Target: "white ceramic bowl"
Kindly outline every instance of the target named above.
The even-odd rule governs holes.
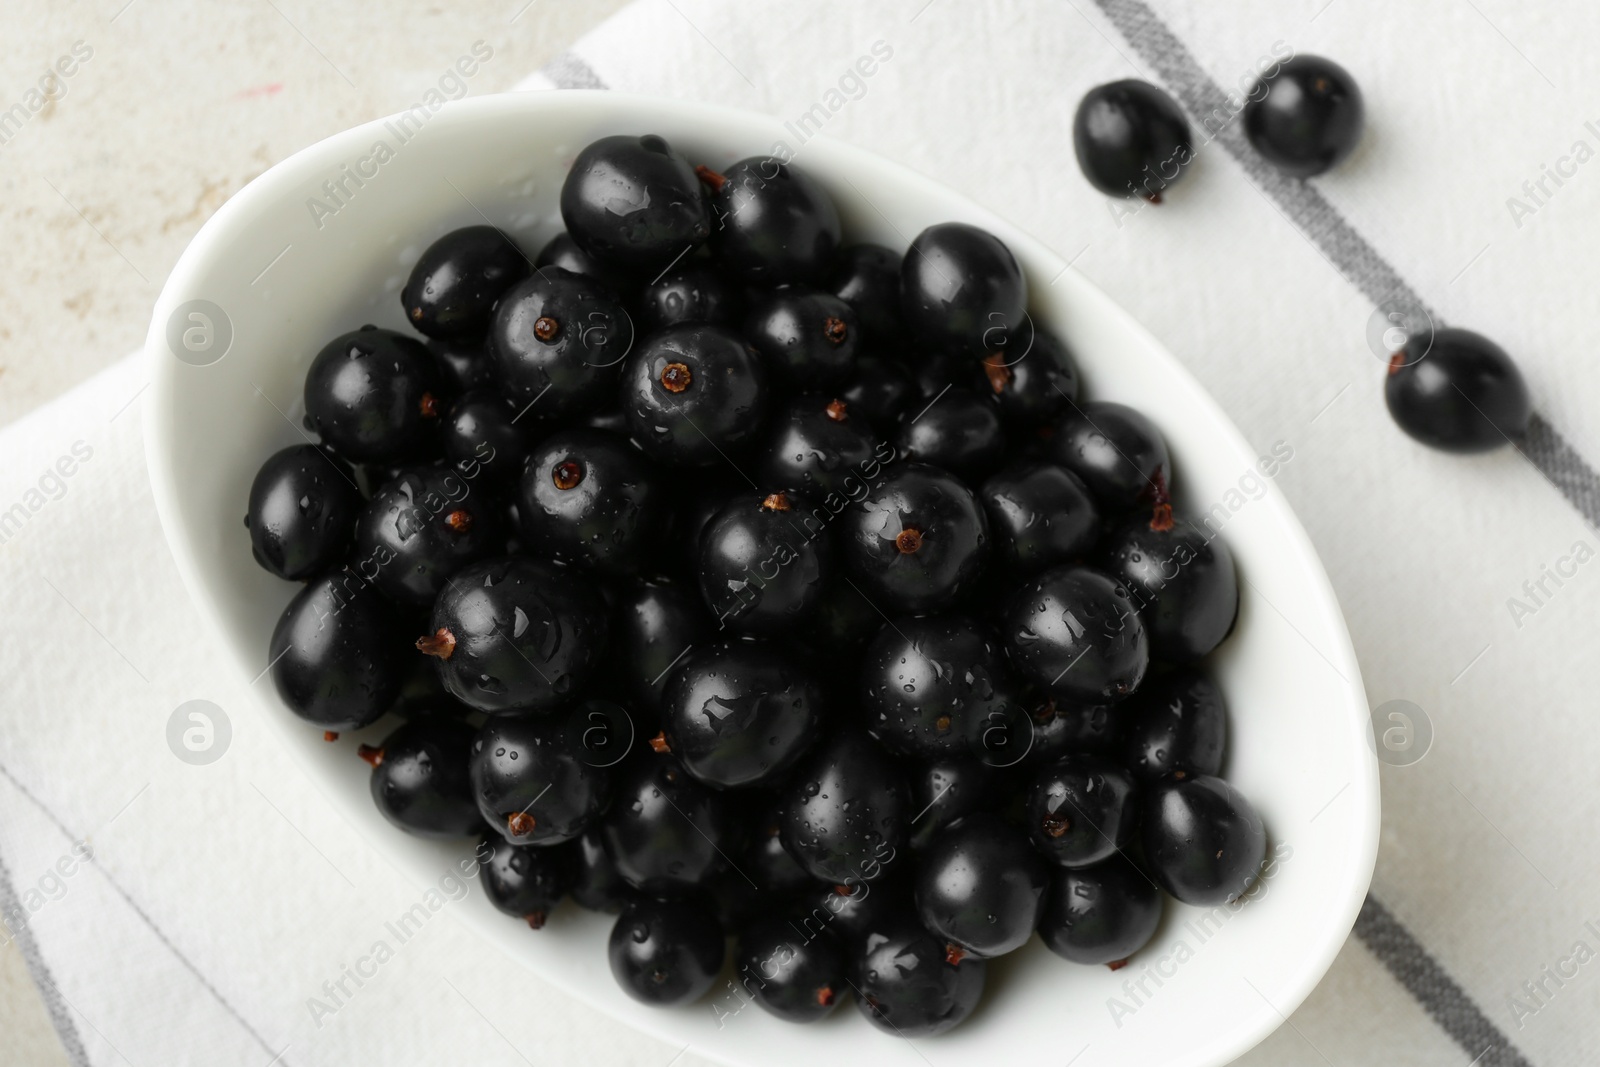
[[[1259,807],[1279,859],[1251,901],[1210,913],[1169,903],[1156,939],[1122,971],[1068,965],[1035,942],[993,965],[981,1009],[952,1033],[912,1044],[878,1032],[851,1007],[809,1028],[782,1023],[753,1006],[719,1023],[708,1001],[664,1012],[635,1005],[614,985],[603,951],[611,919],[565,906],[540,934],[496,912],[476,890],[456,914],[535,973],[629,1025],[732,1064],[936,1065],[982,1062],[1112,1064],[1180,1067],[1224,1064],[1266,1037],[1310,993],[1347,937],[1370,880],[1377,845],[1379,798],[1365,696],[1344,621],[1323,570],[1303,530],[1239,433],[1173,357],[1106,297],[1025,232],[926,178],[862,150],[818,136],[795,160],[835,195],[850,237],[902,248],[926,225],[958,219],[988,228],[1008,243],[1029,277],[1033,315],[1059,333],[1078,358],[1089,397],[1131,403],[1156,420],[1171,446],[1180,508],[1216,515],[1243,577],[1238,629],[1209,665],[1228,697],[1231,733],[1225,774]],[[145,350],[152,380],[145,421],[152,485],[170,546],[191,594],[246,678],[263,671],[271,628],[295,588],[255,566],[240,519],[254,472],[271,451],[297,441],[303,377],[314,355],[330,337],[366,322],[406,330],[396,293],[423,247],[449,229],[488,220],[515,235],[530,254],[559,229],[558,192],[573,154],[601,134],[655,132],[711,166],[767,151],[785,134],[774,119],[727,109],[605,92],[510,94],[455,103],[404,130],[396,120],[377,121],[328,138],[273,167],[221,207],[183,254],[158,300]],[[470,851],[417,841],[388,826],[374,809],[352,735],[332,745],[281,705],[266,678],[255,686],[262,712],[332,805],[422,886]]]

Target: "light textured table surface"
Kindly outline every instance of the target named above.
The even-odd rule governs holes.
[[[0,214],[0,240],[10,269],[0,293],[0,425],[66,390],[143,343],[149,308],[177,257],[204,221],[232,194],[282,157],[342,129],[402,109],[445,78],[451,65],[481,40],[493,55],[463,87],[471,95],[505,90],[623,4],[621,0],[392,0],[383,4],[296,0],[5,0],[0,22],[0,114],[0,176],[6,210]],[[0,1033],[7,1064],[51,1066],[66,1063],[14,942],[0,948]],[[45,86],[53,97],[33,111],[28,94],[64,56],[73,73]]]

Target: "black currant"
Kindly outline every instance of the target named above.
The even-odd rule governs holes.
[[[480,388],[461,396],[451,406],[441,428],[444,456],[465,478],[500,489],[516,483],[531,448],[530,436],[538,424],[532,415],[519,412],[518,405],[495,390]]]
[[[697,573],[703,599],[720,626],[751,633],[774,633],[804,622],[819,604],[834,567],[832,544],[826,529],[812,516],[803,499],[791,492],[738,494],[711,519],[700,535]]]
[[[831,1013],[849,990],[846,954],[826,931],[814,937],[802,936],[790,922],[777,917],[760,919],[741,933],[739,953],[735,960],[735,979],[763,1009],[788,1022],[810,1023]]]
[[[599,589],[586,576],[567,567],[522,557],[504,557],[478,562],[458,572],[437,599],[429,622],[430,632],[416,642],[418,649],[436,658],[436,671],[450,694],[470,707],[492,713],[523,709],[540,710],[553,707],[576,695],[604,659],[608,634],[607,609]]]
[[[474,799],[468,769],[473,729],[456,719],[439,716],[420,716],[401,725],[386,736],[379,747],[360,745],[359,754],[373,768],[370,780],[371,793],[379,810],[391,823],[412,834],[427,837],[451,838],[475,834],[481,829],[482,820]]]
[[[658,135],[633,136],[618,135],[599,138],[585,147],[574,161],[561,190],[560,207],[569,235],[580,248],[606,266],[651,277],[709,236],[711,222],[705,197],[689,162]]]
[[[1058,869],[1053,876],[1038,928],[1041,939],[1051,951],[1071,962],[1088,965],[1106,965],[1116,970],[1149,942],[1159,923],[1164,901],[1155,884],[1126,857],[1118,853],[1099,863],[1076,869]]]
[[[924,850],[931,840],[950,824],[983,808],[991,801],[998,774],[996,768],[971,758],[947,757],[920,766],[911,772],[909,784],[912,807],[918,812],[912,824],[908,843],[912,849]]]
[[[1244,135],[1263,158],[1288,175],[1304,178],[1322,174],[1350,156],[1360,139],[1364,122],[1364,103],[1361,91],[1349,72],[1331,60],[1311,55],[1297,55],[1277,65],[1276,70],[1259,80],[1250,91],[1241,117]]]
[[[291,711],[315,725],[334,732],[356,729],[376,720],[389,708],[401,689],[404,649],[394,612],[373,587],[346,569],[311,580],[288,604],[275,627],[269,647],[268,660],[276,691]]]
[[[379,591],[397,602],[422,606],[431,605],[450,577],[471,563],[500,551],[505,540],[499,505],[489,499],[482,486],[476,487],[457,470],[440,466],[407,469],[377,489],[357,520],[355,548],[360,567]]]
[[[1464,453],[1487,451],[1502,446],[1526,432],[1532,412],[1529,394],[1521,373],[1508,354],[1491,340],[1473,332],[1456,327],[1410,335],[1403,350],[1392,357],[1385,385],[1385,398],[1390,414],[1403,431],[1424,444],[1446,451]]]
[[[435,445],[439,419],[444,413],[440,372],[437,363],[420,341],[393,331],[367,326],[335,338],[318,353],[306,375],[304,394],[307,426],[343,458],[358,463],[397,464],[425,456]]]
[[[696,590],[668,579],[655,578],[642,581],[621,598],[614,614],[613,669],[622,673],[624,684],[633,699],[649,710],[657,712],[672,671],[693,647],[707,643],[716,629]]]
[[[638,1001],[654,1006],[666,1006],[694,1001],[710,989],[725,959],[726,946],[723,930],[706,902],[695,899],[663,900],[640,899],[628,904],[616,921],[609,938],[608,956],[612,972],[625,992]]]
[[[571,846],[528,846],[512,844],[498,835],[491,835],[482,842],[479,852],[489,856],[482,864],[485,893],[491,903],[503,913],[524,920],[531,929],[541,929],[554,909],[572,887],[575,874]]]
[[[1188,123],[1177,103],[1167,93],[1146,81],[1126,79],[1094,87],[1085,96],[1078,107],[1073,124],[1074,146],[1079,167],[1092,185],[1108,195],[1122,197],[1140,197],[1159,204],[1164,191],[1184,175],[1195,154]]]
[[[707,263],[689,262],[675,266],[645,286],[640,297],[640,326],[647,335],[681,323],[706,323],[727,324],[739,321],[740,301],[732,286]]]
[[[630,355],[623,377],[621,403],[636,441],[654,460],[675,465],[702,466],[730,462],[730,454],[754,442],[761,429],[767,406],[767,377],[759,354],[738,336],[724,327],[708,324],[682,324],[655,334]]]
[[[668,499],[647,458],[624,437],[588,428],[573,428],[550,435],[532,451],[524,468],[517,497],[523,540],[530,550],[590,566],[611,576],[637,572],[655,549],[667,517]]]
[[[860,1011],[883,1031],[905,1038],[932,1036],[950,1030],[972,1013],[982,995],[987,965],[985,960],[956,949],[923,928],[915,919],[903,914],[879,923],[855,962]]]
[[[764,296],[753,305],[744,322],[743,333],[763,356],[774,378],[796,390],[823,390],[842,381],[850,372],[859,343],[860,327],[853,307],[837,296],[800,287],[786,286]]]
[[[1184,668],[1150,679],[1127,705],[1118,709],[1121,763],[1139,778],[1150,782],[1180,770],[1189,776],[1219,774],[1223,760],[1227,733],[1227,717],[1222,693],[1211,679],[1195,670]]]
[[[742,788],[770,783],[794,765],[816,738],[825,700],[818,680],[775,647],[761,642],[736,641],[691,651],[674,670],[663,697],[664,736],[674,754],[691,776],[715,788]]]
[[[826,191],[799,168],[771,157],[752,157],[734,163],[719,174],[703,166],[697,169],[711,193],[712,227],[711,244],[716,257],[725,270],[749,284],[770,287],[784,284],[820,282],[840,243],[841,224],[837,209]]]
[[[585,748],[573,742],[584,727],[582,717],[525,713],[491,716],[479,730],[471,745],[470,774],[474,798],[484,821],[511,843],[544,846],[571,840],[596,823],[609,806],[615,789],[611,770],[596,764]]]
[[[306,580],[340,562],[351,542],[357,516],[365,503],[349,466],[328,452],[313,445],[295,445],[276,452],[261,466],[252,483],[245,520],[255,561],[268,571],[287,580]]]
[[[1059,465],[1042,462],[1026,462],[1008,467],[990,478],[982,485],[981,496],[992,532],[996,561],[1014,574],[1026,574],[1081,558],[1093,548],[1102,532],[1100,512],[1081,479]]]
[[[828,272],[824,288],[850,305],[855,312],[864,334],[864,339],[876,345],[892,345],[899,342],[901,328],[899,319],[901,254],[881,245],[862,243],[841,248]]]
[[[994,396],[1008,425],[1036,426],[1048,423],[1065,414],[1077,401],[1080,386],[1076,365],[1061,342],[1043,329],[1035,329],[1028,344],[1018,352],[1008,349],[988,353],[979,363],[978,382],[975,387]]]
[[[800,490],[819,500],[838,493],[842,498],[853,487],[865,488],[862,472],[893,457],[892,447],[878,440],[867,418],[857,416],[848,402],[822,394],[802,394],[773,415],[761,470],[763,478],[773,485]]]
[[[602,824],[602,838],[620,878],[641,892],[656,896],[682,894],[703,885],[726,864],[725,856],[735,849],[739,828],[733,812],[720,793],[698,782],[687,773],[675,757],[665,754],[665,746],[660,738],[644,745],[621,769],[614,805]]]
[[[1034,780],[1027,802],[1026,823],[1028,835],[1041,854],[1060,866],[1079,867],[1100,862],[1131,843],[1139,818],[1139,792],[1134,777],[1121,767],[1099,756],[1067,755],[1042,769]]]
[[[864,735],[845,728],[833,731],[796,770],[786,787],[781,834],[785,845],[796,860],[815,878],[842,885],[874,881],[888,872],[905,845],[910,818],[908,790],[900,770]]]
[[[1080,477],[1108,513],[1113,514],[1143,505],[1151,507],[1169,506],[1171,486],[1170,461],[1163,436],[1147,417],[1124,405],[1102,402],[1079,406],[1059,421],[1047,445],[1051,459]]]
[[[900,416],[913,403],[918,391],[912,376],[898,362],[883,356],[869,354],[857,357],[851,376],[834,391],[854,415],[864,416],[880,436],[890,436],[898,425]]]
[[[1086,567],[1067,565],[1053,568],[1030,579],[1012,593],[1002,611],[1002,633],[1011,662],[1029,681],[1084,704],[1116,702],[1131,694],[1141,682],[1149,665],[1149,640],[1137,606],[1126,587],[1102,573]]]
[[[842,516],[839,545],[846,564],[868,599],[887,611],[922,612],[948,604],[973,587],[982,572],[989,553],[988,521],[975,495],[954,476],[926,464],[903,463],[895,465],[873,484],[869,493]]]
[[[944,391],[930,404],[910,418],[903,418],[895,440],[896,450],[902,458],[930,464],[946,469],[968,481],[980,481],[999,465],[1005,454],[1006,441],[998,407],[992,399],[968,389],[953,387]]]
[[[987,959],[1021,948],[1035,930],[1049,880],[1049,867],[1030,847],[1027,836],[993,812],[977,812],[962,819],[935,835],[921,854],[914,887],[917,912],[924,927],[964,952]]]
[[[1006,702],[1005,666],[998,643],[986,628],[963,615],[904,616],[883,626],[866,653],[861,673],[860,705],[868,734],[895,754],[923,761],[973,754],[977,737]]]
[[[963,223],[946,223],[928,227],[914,239],[901,264],[901,316],[911,340],[940,352],[948,352],[977,359],[994,352],[1022,348],[1032,326],[1027,317],[1028,285],[1016,260],[1004,243],[983,229]]]
[[[409,323],[421,333],[438,338],[471,338],[481,336],[488,328],[495,304],[510,287],[527,276],[531,268],[528,260],[512,239],[493,226],[477,225],[454,230],[439,238],[422,253],[399,296]]]
[[[1223,779],[1205,775],[1189,776],[1180,771],[1146,788],[1141,814],[1143,852],[1153,879],[1180,902],[1203,907],[1215,907],[1237,898],[1255,883],[1265,854],[1266,836],[1263,822],[1247,799]]]
[[[499,382],[524,405],[534,404],[539,417],[562,417],[592,412],[612,401],[623,363],[635,341],[631,319],[611,291],[592,279],[557,268],[544,268],[505,293],[496,309],[488,336]]]
[[[1187,521],[1173,522],[1166,511],[1158,508],[1154,520],[1135,518],[1110,535],[1103,562],[1106,572],[1119,580],[1133,594],[1140,607],[1153,658],[1178,663],[1194,662],[1210,652],[1231,632],[1238,610],[1238,583],[1232,556],[1225,544],[1202,528]]]

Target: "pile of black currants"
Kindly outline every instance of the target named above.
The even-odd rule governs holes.
[[[881,1029],[911,1037],[950,1029],[975,1008],[990,958],[1019,949],[1037,930],[1049,949],[1076,963],[1120,966],[1153,936],[1165,892],[1188,904],[1220,906],[1251,886],[1265,854],[1265,827],[1248,802],[1220,778],[1227,724],[1222,694],[1197,664],[1231,633],[1239,601],[1233,559],[1211,531],[1174,510],[1169,453],[1155,424],[1126,405],[1081,400],[1079,374],[1062,343],[1029,318],[1027,280],[1004,243],[970,224],[932,225],[906,251],[844,242],[830,195],[796,165],[758,156],[717,171],[694,165],[659,136],[610,136],[580,152],[561,191],[562,232],[530,261],[504,232],[482,225],[448,232],[423,253],[400,297],[414,335],[368,326],[332,339],[305,378],[305,428],[318,439],[270,456],[252,484],[246,521],[256,560],[276,576],[305,583],[279,619],[267,657],[282,701],[332,739],[392,716],[381,745],[361,745],[377,807],[398,828],[428,837],[475,837],[488,898],[537,929],[563,898],[618,915],[608,950],[617,981],[641,1002],[676,1005],[708,993],[737,942],[721,1013],[751,1001],[786,1020],[814,1021],[850,998]]]

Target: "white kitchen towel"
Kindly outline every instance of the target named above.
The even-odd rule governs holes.
[[[689,97],[766,111],[790,122],[797,161],[818,131],[902,160],[956,187],[1052,244],[1164,340],[1259,448],[1286,440],[1295,453],[1278,478],[1323,556],[1349,621],[1380,728],[1411,728],[1412,747],[1385,753],[1383,841],[1371,899],[1326,981],[1244,1064],[1589,1064],[1600,1040],[1600,863],[1594,850],[1600,734],[1590,676],[1596,643],[1600,367],[1589,356],[1600,209],[1600,102],[1586,95],[1600,8],[1452,0],[1242,0],[1217,6],[1128,0],[772,4],[747,0],[639,0],[532,81],[538,87],[608,88]],[[42,987],[74,1064],[526,1062],[693,1063],[696,1054],[635,1035],[521,971],[448,921],[431,923],[369,979],[355,984],[346,969],[417,893],[320,803],[250,711],[249,681],[223,671],[177,580],[151,509],[139,439],[141,367],[129,361],[0,433],[0,570],[13,605],[0,621],[0,907]],[[1526,441],[1488,457],[1456,458],[1425,450],[1395,430],[1382,405],[1383,337],[1388,311],[1476,328],[1503,341],[1525,368],[1540,416]],[[1238,87],[1287,49],[1340,60],[1366,91],[1369,131],[1352,160],[1310,183],[1284,181],[1259,166],[1237,132]],[[1071,114],[1087,88],[1120,77],[1148,77],[1173,92],[1208,138],[1189,176],[1156,208],[1106,201],[1081,180],[1071,152]],[[1117,1063],[1115,1048],[1088,1048],[1077,1066]]]

